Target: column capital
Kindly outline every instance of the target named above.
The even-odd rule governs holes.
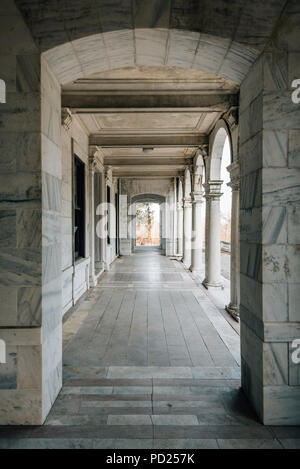
[[[61,110],[61,124],[67,132],[71,127],[72,123],[72,114],[69,108],[65,107],[64,106]]]
[[[239,113],[238,112],[238,106],[232,106],[222,117],[227,123],[231,131],[235,130],[234,129],[238,124]]]
[[[182,202],[177,202],[176,206],[177,210],[182,210],[183,208],[183,202],[181,201]]]
[[[204,199],[203,198],[203,192],[201,191],[194,191],[192,192],[191,193],[191,198],[192,204],[203,203]]]
[[[204,197],[207,199],[211,199],[216,200],[220,198],[222,194],[221,192],[221,188],[223,181],[221,180],[212,180],[203,184],[203,186],[205,189],[205,193]]]
[[[183,207],[186,208],[191,208],[192,206],[192,199],[190,197],[187,197],[183,198]]]
[[[90,146],[89,149],[89,166],[90,170],[95,171],[97,167],[98,168],[101,170],[103,166],[99,152],[99,148],[96,146]]]
[[[232,188],[233,191],[238,191],[240,187],[240,165],[239,160],[235,160],[232,164],[227,167],[228,172],[229,170],[231,180],[227,185]]]

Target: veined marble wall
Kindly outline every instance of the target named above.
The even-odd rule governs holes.
[[[41,424],[54,401],[61,386],[61,300],[60,229],[61,192],[60,111],[60,86],[41,58],[22,19],[11,3],[0,14],[0,25],[12,25],[10,33],[1,37],[1,44],[6,54],[0,56],[2,78],[7,82],[7,103],[0,106],[0,137],[1,145],[0,164],[1,168],[0,183],[1,248],[0,253],[0,338],[5,341],[7,348],[7,365],[0,368],[0,424]]]
[[[242,385],[264,423],[278,425],[300,425],[300,365],[292,362],[291,342],[296,338],[300,338],[300,236],[300,204],[299,200],[300,186],[300,105],[292,103],[292,80],[300,77],[300,7],[299,2],[291,1],[288,5],[271,45],[253,66],[251,72],[242,84],[240,99],[240,143],[241,179],[240,232],[241,246],[241,321]]]
[[[1,79],[5,80],[7,89],[6,104],[0,104],[0,281],[0,338],[6,342],[6,365],[0,365],[0,424],[42,423],[42,353],[43,349],[42,318],[43,314],[42,295],[43,284],[42,279],[43,262],[42,251],[42,195],[41,150],[40,63],[39,52],[33,42],[29,32],[21,17],[13,5],[6,2],[6,9],[0,7],[0,25],[13,25],[10,30],[4,29],[7,34],[1,34],[1,50],[0,61]]]
[[[130,255],[132,252],[132,241],[134,237],[134,227],[131,226],[132,219],[134,214],[131,211],[132,198],[137,195],[146,194],[154,194],[164,196],[166,199],[167,210],[164,210],[164,222],[162,226],[162,242],[166,255],[169,256],[174,255],[175,243],[173,237],[174,233],[174,229],[173,225],[174,221],[174,183],[172,178],[160,179],[135,179],[120,179],[120,195],[127,195],[127,206],[121,197],[120,204],[120,255]]]

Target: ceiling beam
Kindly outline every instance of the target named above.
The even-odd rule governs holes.
[[[223,112],[233,106],[238,106],[238,94],[203,94],[199,95],[181,94],[163,94],[159,95],[151,94],[144,95],[130,94],[109,95],[83,94],[66,94],[62,93],[62,107],[67,107],[74,113],[80,114],[83,113],[101,113],[114,112],[118,113],[123,112],[164,112],[168,111],[185,112],[197,111],[198,112]]]
[[[122,147],[142,147],[149,146],[157,148],[158,147],[166,147],[170,148],[181,147],[193,147],[197,148],[199,145],[208,144],[208,136],[203,135],[191,134],[163,135],[111,135],[92,134],[89,138],[89,145],[94,146],[109,147],[113,148]]]

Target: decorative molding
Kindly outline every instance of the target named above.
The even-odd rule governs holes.
[[[239,160],[237,160],[227,167],[228,172],[229,170],[231,180],[227,185],[233,189],[231,190],[239,190],[240,186],[240,165]]]
[[[227,112],[223,115],[223,119],[225,120],[229,127],[231,131],[238,125],[239,114],[238,110],[238,106],[231,106]]]
[[[215,200],[220,198],[222,195],[221,191],[221,187],[223,182],[222,180],[212,180],[203,184],[203,186],[205,189],[205,193],[204,197],[207,199],[211,199]]]
[[[72,114],[69,108],[65,107],[64,106],[61,110],[61,124],[67,132],[71,127],[73,118],[72,119]]]
[[[99,148],[96,146],[90,146],[89,149],[89,163],[90,169],[95,171],[97,169],[101,171],[103,171],[103,164],[101,160],[99,152]]]

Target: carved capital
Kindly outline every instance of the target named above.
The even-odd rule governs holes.
[[[111,182],[112,182],[112,170],[111,166],[107,166],[106,168],[105,166],[105,183],[108,184]]]
[[[191,196],[192,204],[199,204],[203,203],[204,199],[203,198],[203,192],[201,191],[195,191],[191,193]]]
[[[227,185],[233,189],[231,190],[235,190],[235,191],[239,190],[240,186],[240,165],[238,160],[237,160],[227,167],[228,172],[229,170],[231,180]]]
[[[209,149],[208,151],[209,147],[208,144],[201,144],[203,145],[199,145],[199,154],[201,154],[203,158],[204,159],[208,158],[209,154]]]
[[[220,198],[222,194],[221,192],[222,180],[213,180],[206,182],[203,186],[205,189],[205,196],[203,196],[207,199],[211,199],[216,200]]]
[[[183,207],[186,208],[191,208],[192,206],[192,199],[190,197],[187,197],[183,198]]]
[[[238,111],[238,107],[236,106],[232,106],[223,116],[224,120],[226,121],[231,131],[238,125],[238,116],[239,118]]]
[[[61,123],[65,130],[69,130],[71,128],[72,122],[72,116],[71,112],[69,108],[64,107],[64,108],[61,109]]]

